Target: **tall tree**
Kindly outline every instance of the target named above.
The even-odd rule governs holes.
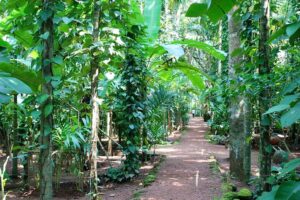
[[[99,123],[100,119],[99,114],[100,111],[98,103],[98,93],[99,71],[99,61],[98,48],[94,48],[91,52],[92,57],[91,64],[91,71],[90,75],[91,81],[91,90],[92,112],[92,119],[91,142],[91,152],[90,159],[91,163],[90,178],[90,191],[93,199],[97,199],[98,188],[97,185],[97,160],[98,152],[97,145],[98,139]],[[93,21],[93,43],[96,44],[99,42],[99,29],[100,11],[101,1],[97,0],[94,0]]]
[[[271,176],[271,154],[272,148],[270,144],[270,118],[266,115],[262,114],[267,111],[270,106],[271,91],[270,90],[269,85],[262,85],[263,88],[260,94],[260,100],[259,98],[260,106],[260,165],[260,176],[262,181],[262,185],[264,190],[270,190],[270,185],[266,183],[267,177]],[[269,37],[269,28],[270,6],[270,0],[260,0],[260,25],[259,30],[260,34],[259,43],[259,74],[261,75],[261,79],[265,79],[271,72],[271,69],[269,61],[269,55],[270,50],[267,41]]]
[[[219,50],[222,50],[222,31],[223,27],[222,24],[222,20],[219,21],[218,34],[218,42]],[[222,62],[220,59],[218,62],[218,75],[221,76],[222,74]]]
[[[14,102],[14,106],[13,123],[13,149],[12,154],[13,152],[12,165],[12,178],[17,178],[18,176],[18,160],[17,155],[18,157],[18,151],[16,147],[19,145],[18,130],[18,121],[17,100],[17,94],[14,94],[14,99],[13,97]]]
[[[42,87],[42,93],[46,100],[42,103],[41,108],[41,120],[40,143],[41,148],[40,153],[40,199],[44,200],[48,200],[52,199],[53,195],[52,180],[53,170],[52,155],[52,134],[51,134],[53,127],[53,117],[52,113],[53,107],[53,89],[51,81],[53,75],[52,68],[52,62],[54,47],[54,26],[53,22],[54,10],[54,0],[43,0],[43,13],[48,13],[47,17],[41,17],[42,23],[42,34],[41,36],[43,40],[42,67],[42,75],[44,80]]]
[[[231,98],[230,113],[230,173],[236,177],[243,181],[247,181],[249,179],[250,171],[250,162],[248,161],[250,158],[249,151],[246,149],[251,147],[247,139],[248,133],[245,131],[250,131],[246,128],[248,123],[245,120],[246,102],[244,96],[240,94],[236,94],[235,96]],[[239,14],[237,14],[238,7],[236,6],[229,12],[228,17],[229,43],[229,75],[233,83],[232,88],[236,88],[238,83],[238,79],[236,71],[237,65],[239,68],[241,67],[242,57],[241,55],[233,55],[234,51],[241,47],[241,20]]]

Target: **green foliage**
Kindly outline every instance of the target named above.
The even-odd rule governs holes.
[[[231,184],[227,183],[223,183],[222,186],[223,195],[222,196],[220,200],[248,200],[252,199],[253,194],[252,193],[248,188],[242,188],[238,191],[236,191],[236,187]]]
[[[154,43],[158,37],[159,32],[160,28],[160,21],[161,13],[162,1],[160,0],[146,0],[145,2],[144,13],[145,23],[147,27],[147,34],[150,41]]]
[[[121,183],[132,179],[132,178],[137,174],[128,172],[128,169],[126,169],[122,166],[118,168],[109,168],[106,174],[107,177],[109,181]]]
[[[208,135],[207,137],[210,143],[223,145],[228,144],[229,140],[229,138],[227,136],[223,135]]]
[[[121,78],[117,96],[119,101],[116,101],[117,121],[117,126],[120,133],[118,134],[126,141],[123,145],[123,152],[127,159],[123,163],[123,170],[125,171],[125,175],[131,174],[135,175],[139,173],[140,163],[138,151],[141,141],[139,134],[144,123],[145,118],[146,100],[146,91],[147,93],[146,81],[148,72],[145,66],[144,55],[144,45],[138,43],[139,38],[144,37],[144,31],[140,26],[133,25],[128,33],[127,45],[128,49],[126,53],[126,59],[120,76]]]
[[[298,91],[300,87],[300,80],[296,79],[286,86],[284,90],[285,95],[278,105],[271,107],[268,111],[264,113],[265,115],[280,112],[282,113],[280,117],[280,123],[282,127],[288,127],[297,122],[300,118],[299,114],[300,110],[300,101],[299,103],[300,98],[300,94]]]
[[[236,3],[235,0],[226,0],[222,1],[214,0],[203,0],[202,3],[193,3],[189,8],[186,14],[187,17],[193,17],[208,16],[211,21],[215,23],[219,21],[224,15],[228,13],[235,4]]]
[[[162,157],[160,157],[160,161],[154,165],[153,169],[151,169],[147,176],[144,178],[143,182],[143,186],[146,187],[150,186],[153,182],[155,182],[158,173],[160,168],[160,164],[164,161],[164,158]]]
[[[252,193],[249,189],[245,188],[241,188],[238,193],[238,195],[237,193],[238,197],[242,198],[240,199],[251,198],[252,197]]]
[[[281,150],[276,150],[273,156],[273,163],[278,164],[284,163],[288,162],[289,156],[288,152]]]
[[[144,191],[141,189],[134,191],[133,195],[133,199],[131,200],[140,200],[141,196]]]
[[[203,81],[203,76],[205,76],[200,70],[185,62],[179,62],[181,61],[174,63],[170,65],[170,69],[177,69],[181,71],[191,82],[195,87],[201,90],[205,88],[204,79]]]
[[[14,93],[12,92],[23,94],[28,94],[32,93],[32,91],[29,86],[28,87],[25,83],[18,79],[10,76],[10,74],[4,73],[0,73],[0,105],[5,103],[9,103],[11,98],[9,95],[10,94]]]
[[[293,23],[287,24],[282,27],[274,33],[272,35],[269,39],[268,41],[269,43],[278,41],[279,39],[288,37],[291,44],[293,44],[298,38],[299,40],[300,34],[300,21],[298,21]]]
[[[283,167],[273,169],[274,175],[268,178],[268,182],[273,185],[272,190],[273,191],[268,192],[264,192],[259,198],[258,196],[258,200],[272,199],[279,200],[295,200],[299,197],[300,189],[300,180],[299,175],[295,174],[295,169],[299,167],[300,165],[300,159],[295,159],[283,165]]]
[[[175,44],[179,44],[184,45],[191,48],[195,48],[199,49],[212,56],[220,60],[225,60],[225,59],[227,55],[226,53],[220,50],[216,49],[212,46],[211,45],[204,42],[202,42],[194,40],[184,40],[180,41],[174,41],[171,43]]]
[[[143,181],[144,188],[145,187],[146,187],[150,185],[152,184],[150,183],[153,183],[156,179],[156,174],[154,174],[150,173],[150,175],[149,173]]]

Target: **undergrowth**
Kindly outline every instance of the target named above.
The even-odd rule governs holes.
[[[165,156],[161,156],[159,162],[156,164],[154,166],[150,171],[146,177],[144,178],[143,182],[143,186],[146,187],[150,185],[155,181],[157,177],[157,173],[158,173],[160,168],[160,164],[165,160]]]
[[[209,142],[209,143],[221,145],[225,145],[228,144],[229,140],[228,136],[222,135],[214,135],[207,133],[205,135],[205,140],[206,138]]]
[[[209,165],[211,170],[213,174],[218,175],[221,177],[222,181],[222,187],[221,185],[222,192],[222,196],[220,197],[215,197],[212,199],[217,200],[251,200],[253,199],[253,195],[251,191],[247,188],[242,188],[239,190],[237,190],[237,188],[231,181],[230,175],[227,173],[222,173],[220,169],[220,166],[218,162],[214,156],[210,156],[210,161]]]

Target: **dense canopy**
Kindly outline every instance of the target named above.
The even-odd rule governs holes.
[[[150,198],[154,186],[164,182],[164,186],[158,186],[158,195],[165,191],[171,195],[179,193],[178,199],[198,198],[205,200],[211,197],[227,200],[242,199],[252,199],[297,200],[300,195],[299,153],[300,115],[300,3],[295,0],[70,0],[0,0],[0,196],[2,200],[23,198],[49,200],[57,198],[66,199],[108,199],[116,196],[111,191],[120,191],[122,198],[118,196],[114,199],[164,199],[164,197]],[[199,178],[212,187],[217,187],[215,193],[206,194],[200,186],[195,195],[185,196],[180,190],[188,191],[195,184],[198,188]],[[178,175],[175,182],[165,181],[162,176],[170,177],[169,170]],[[218,155],[217,145],[226,145],[226,153]],[[125,196],[124,185],[130,183],[130,198]],[[185,171],[191,173],[189,182],[183,181]],[[186,162],[191,160],[197,162],[190,166]],[[213,181],[219,180],[222,184],[218,186],[208,184],[219,184]],[[210,167],[210,176],[205,170]],[[172,192],[167,188],[173,185]],[[222,158],[225,154],[229,159]]]

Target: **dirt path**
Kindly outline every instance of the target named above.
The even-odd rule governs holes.
[[[210,200],[216,197],[220,196],[221,188],[221,179],[215,175],[213,175],[209,166],[210,161],[210,155],[217,153],[220,155],[224,154],[224,158],[228,155],[227,150],[222,146],[213,145],[208,143],[204,136],[205,132],[207,131],[207,127],[201,118],[192,118],[187,128],[186,133],[182,138],[179,144],[168,147],[163,147],[158,149],[158,153],[166,155],[167,157],[164,163],[162,164],[156,180],[153,184],[144,190],[141,200]]]
[[[208,127],[201,118],[192,118],[179,143],[175,145],[159,147],[156,151],[159,154],[167,155],[165,161],[162,163],[155,182],[150,186],[143,188],[141,185],[142,177],[138,178],[131,182],[115,185],[106,189],[102,189],[103,195],[103,200],[128,200],[133,199],[133,194],[137,191],[141,191],[141,196],[140,200],[210,200],[221,195],[221,177],[213,174],[212,170],[210,169],[211,155],[214,155],[217,159],[223,171],[228,171],[229,166],[228,157],[229,159],[228,150],[224,146],[211,144],[204,138],[204,136],[208,129]],[[53,198],[58,200],[63,199],[73,199],[84,200],[89,199],[85,196],[70,195],[73,191],[67,192],[65,191],[66,194]],[[252,160],[252,172],[256,172],[256,158],[252,159]],[[19,199],[12,192],[7,199]],[[20,199],[39,199],[32,196],[28,198],[24,197]],[[252,156],[256,157],[257,153],[258,152],[253,152]]]

